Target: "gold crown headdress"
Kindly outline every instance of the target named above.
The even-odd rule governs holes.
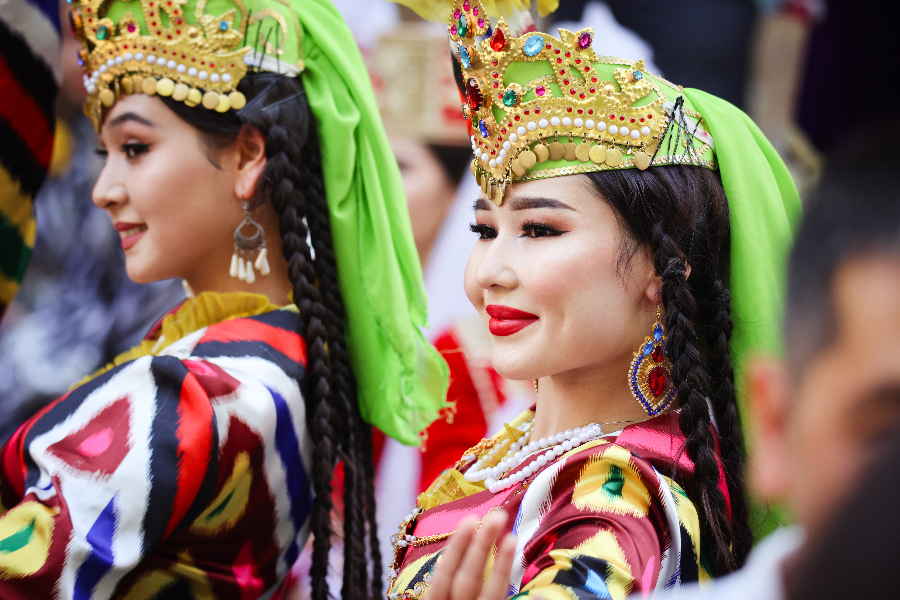
[[[73,35],[82,43],[79,60],[84,70],[84,81],[88,94],[85,111],[98,131],[102,107],[111,107],[121,94],[141,93],[168,96],[192,106],[199,105],[222,112],[243,107],[247,100],[236,88],[250,68],[292,75],[298,74],[304,68],[300,53],[301,30],[297,17],[285,1],[271,0],[193,0],[74,0],[70,17]]]
[[[515,38],[502,17],[492,30],[480,0],[455,0],[448,28],[462,72],[465,94],[464,117],[472,122],[473,171],[483,190],[501,204],[505,186],[515,180],[527,180],[612,169],[647,168],[651,165],[692,164],[715,169],[714,142],[701,115],[691,109],[679,87],[646,71],[641,60],[634,62],[595,54],[592,28],[573,32],[560,28],[560,38],[530,30]]]

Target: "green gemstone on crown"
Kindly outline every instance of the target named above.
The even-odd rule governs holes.
[[[457,32],[460,37],[466,37],[468,34],[468,23],[464,14],[459,19]]]
[[[518,95],[515,90],[509,88],[504,94],[502,99],[503,103],[506,107],[515,107],[518,103],[519,100]]]
[[[96,38],[99,40],[107,40],[109,33],[109,28],[105,25],[100,25],[96,31]]]

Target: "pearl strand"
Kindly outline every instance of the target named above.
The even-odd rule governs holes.
[[[515,485],[524,480],[563,454],[603,435],[602,425],[593,423],[584,427],[580,427],[529,443],[526,447],[517,452],[510,458],[498,464],[484,480],[485,487],[493,493],[499,492]],[[497,476],[518,465],[522,459],[533,452],[550,446],[548,451],[538,457],[523,469],[508,477],[498,479]]]

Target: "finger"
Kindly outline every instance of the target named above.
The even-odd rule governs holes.
[[[508,517],[505,511],[499,510],[489,515],[483,524],[481,529],[477,532],[468,547],[454,579],[454,599],[467,600],[477,598],[482,588],[484,579],[484,573],[488,555],[492,547],[502,534]]]
[[[474,528],[477,521],[475,517],[467,517],[461,521],[456,532],[451,536],[450,540],[441,553],[441,557],[436,567],[430,586],[428,596],[429,600],[449,600],[453,580],[466,549],[471,542],[474,532]]]
[[[510,534],[504,536],[498,547],[493,569],[489,579],[478,600],[503,600],[506,598],[509,586],[509,582],[516,546],[516,539],[514,535]]]

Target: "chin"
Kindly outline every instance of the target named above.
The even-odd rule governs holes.
[[[151,266],[146,265],[137,259],[130,259],[126,256],[126,273],[129,279],[135,283],[142,284],[146,284],[174,277],[176,275],[162,273],[159,269],[155,269]]]
[[[507,379],[518,381],[523,380],[529,380],[549,375],[546,371],[547,366],[539,353],[531,352],[524,348],[515,348],[505,347],[503,342],[498,343],[495,339],[492,354],[492,361],[493,367],[498,374]]]

